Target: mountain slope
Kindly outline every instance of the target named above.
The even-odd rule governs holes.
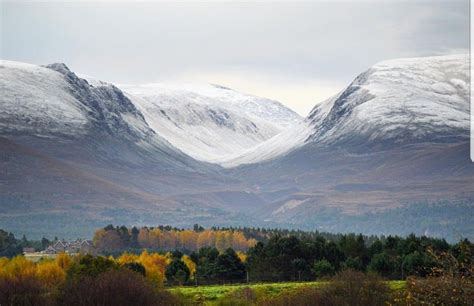
[[[353,142],[354,138],[369,141],[379,141],[399,143],[442,142],[451,142],[466,138],[469,125],[469,55],[451,55],[445,56],[392,60],[379,63],[360,75],[339,95],[322,105],[315,106],[308,118],[315,131],[307,141],[314,141],[325,144],[331,144]]]
[[[192,218],[198,214],[216,218],[216,214],[224,218],[226,212],[212,207],[198,207],[175,201],[172,197],[178,193],[190,193],[226,182],[226,177],[217,176],[218,168],[212,165],[199,162],[184,154],[156,133],[146,122],[142,114],[119,88],[105,83],[95,86],[78,77],[63,64],[53,64],[45,67],[2,60],[0,64],[0,162],[0,222],[13,230],[27,227],[35,235],[43,235],[56,224],[66,227],[65,232],[78,230],[77,234],[90,233],[92,226],[106,222],[146,222],[142,220],[160,220],[165,223]]]
[[[448,212],[450,204],[465,201],[470,208],[465,213],[471,215],[474,196],[474,165],[469,158],[469,76],[469,57],[465,55],[448,56],[398,60],[379,63],[359,76],[341,93],[314,107],[301,130],[292,129],[262,144],[256,149],[225,164],[231,172],[252,184],[256,194],[280,194],[279,198],[267,202],[254,215],[271,223],[289,224],[296,227],[316,227],[322,230],[347,231],[346,220],[373,220],[373,213],[382,214],[396,208],[411,210],[412,204],[426,205],[442,202]],[[474,232],[474,228],[459,228],[453,220],[461,216],[447,215],[443,224],[451,224],[450,237]],[[370,233],[384,232],[383,224],[368,223],[364,225],[351,223],[352,229]],[[434,227],[423,230],[434,232]],[[430,220],[431,216],[418,216]]]
[[[238,154],[263,142],[281,132],[299,123],[303,119],[298,115],[278,102],[241,93],[225,87],[214,85],[190,84],[150,84],[148,85],[119,85],[122,89],[128,93],[130,98],[144,115],[148,124],[158,133],[175,146],[187,154],[199,160],[218,163],[222,159],[230,155]]]
[[[89,163],[99,158],[99,163],[107,160],[111,162],[118,161],[134,164],[144,162],[149,159],[153,160],[163,167],[188,169],[199,168],[199,164],[174,147],[149,127],[142,114],[120,89],[110,84],[103,84],[99,86],[92,86],[85,80],[78,77],[63,64],[53,64],[45,67],[9,61],[0,61],[0,85],[2,89],[2,96],[0,102],[0,136],[40,149],[53,156],[64,157]],[[84,159],[84,151],[89,151],[94,159]],[[75,145],[79,151],[72,150]],[[52,147],[48,142],[55,142]]]
[[[322,146],[354,146],[370,144],[380,146],[422,143],[455,142],[469,139],[469,55],[443,56],[392,60],[381,62],[358,76],[350,85],[337,95],[315,106],[302,125],[292,128],[252,149],[247,150],[243,154],[231,156],[221,162],[226,167],[233,167],[243,164],[253,163],[278,157],[309,143],[316,143]]]

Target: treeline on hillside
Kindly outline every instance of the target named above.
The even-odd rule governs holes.
[[[347,234],[339,233],[333,233],[317,231],[318,230],[313,231],[297,229],[274,228],[246,227],[211,227],[212,230],[223,230],[238,231],[243,233],[245,237],[249,239],[252,238],[260,242],[266,243],[271,238],[275,236],[286,237],[292,236],[296,237],[300,239],[315,239],[321,237],[327,240],[336,242],[343,238]],[[383,240],[387,237],[383,236],[377,236],[373,235],[369,236],[363,235],[362,236],[365,242],[370,245],[376,240],[380,239]]]
[[[189,252],[198,250],[204,247],[214,247],[221,252],[231,247],[234,251],[245,251],[256,244],[256,240],[252,238],[246,238],[242,231],[230,230],[206,229],[196,225],[193,230],[181,229],[169,226],[147,227],[136,228],[136,227],[128,228],[124,226],[116,227],[109,225],[101,229],[96,231],[93,240],[94,244],[99,251],[103,253],[112,254],[126,250],[131,250],[146,249],[163,251],[180,250]]]

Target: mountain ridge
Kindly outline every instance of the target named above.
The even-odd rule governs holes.
[[[0,172],[0,222],[18,231],[25,226],[47,236],[60,224],[71,232],[89,230],[110,223],[146,225],[159,223],[183,226],[196,223],[204,225],[243,225],[302,228],[310,226],[319,229],[346,230],[337,223],[347,219],[356,227],[357,216],[374,212],[377,216],[393,209],[409,209],[413,203],[466,201],[466,208],[474,196],[474,166],[469,160],[469,129],[466,119],[468,109],[466,55],[420,60],[385,61],[369,69],[336,96],[316,105],[306,120],[297,119],[289,128],[244,147],[240,141],[234,155],[227,153],[204,161],[193,158],[161,134],[164,123],[178,126],[168,136],[180,129],[191,130],[204,122],[222,129],[224,137],[209,143],[211,148],[224,141],[231,142],[230,132],[252,124],[266,131],[265,121],[221,105],[223,100],[211,99],[189,87],[173,115],[174,101],[156,101],[157,106],[109,83],[92,79],[88,81],[70,71],[65,64],[55,64],[45,67],[4,61],[0,62],[0,165],[5,171]],[[232,89],[206,85],[210,95],[230,94],[229,102],[237,95]],[[364,231],[382,231],[380,223],[376,229],[364,227]],[[153,116],[160,116],[154,127],[150,123]],[[448,224],[455,224],[456,216],[449,216]],[[148,107],[156,110],[157,114],[147,114]],[[231,152],[235,143],[225,148]],[[438,232],[430,228],[423,228],[429,232]],[[181,140],[191,142],[192,136]],[[243,100],[233,101],[237,106]],[[211,137],[209,132],[202,140]],[[71,218],[78,221],[71,225]]]

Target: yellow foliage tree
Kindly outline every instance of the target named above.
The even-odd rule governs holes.
[[[56,262],[59,267],[64,270],[67,270],[69,267],[72,261],[71,257],[68,254],[64,253],[59,253],[56,257]]]
[[[57,287],[65,281],[66,275],[65,270],[58,265],[57,261],[49,260],[43,261],[38,263],[36,267],[36,274],[38,278],[44,285],[50,288],[53,288]]]
[[[9,259],[6,257],[0,257],[0,271],[9,263]]]
[[[27,260],[24,256],[16,256],[7,262],[1,269],[0,273],[2,277],[11,278],[20,278],[24,276],[27,277],[34,277],[36,273],[36,269],[35,264],[31,261]]]
[[[237,251],[237,255],[242,263],[245,263],[247,259],[247,254],[246,254],[241,251]]]
[[[196,272],[196,264],[189,256],[185,255],[183,255],[182,260],[188,268],[190,272],[190,276],[193,278]]]
[[[129,263],[138,262],[139,260],[139,256],[137,255],[125,252],[121,256],[117,258],[116,262],[122,265]]]
[[[156,253],[149,254],[145,249],[138,258],[138,262],[142,264],[145,268],[146,272],[146,278],[151,282],[160,288],[163,284],[164,278],[164,274],[166,269],[167,263],[167,257]]]

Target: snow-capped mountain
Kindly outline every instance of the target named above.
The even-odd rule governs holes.
[[[471,204],[474,193],[474,165],[469,158],[469,55],[451,55],[447,56],[392,60],[379,63],[360,75],[339,94],[315,106],[302,125],[284,132],[242,155],[223,163],[232,172],[253,183],[257,191],[263,195],[271,194],[272,200],[263,205],[255,214],[268,222],[289,223],[298,226],[313,225],[322,229],[343,230],[346,216],[369,214],[364,217],[371,225],[360,229],[384,231],[385,223],[377,224],[372,213],[399,207],[408,207],[416,203],[428,204],[443,201],[448,206],[461,198]],[[358,230],[361,223],[350,225],[350,231]],[[431,226],[438,229],[444,226],[441,222]],[[396,219],[403,229],[405,220]]]
[[[451,142],[468,139],[470,122],[469,103],[469,55],[442,56],[391,60],[380,62],[357,77],[350,85],[337,95],[315,106],[304,122],[241,154],[228,157],[222,160],[224,167],[233,167],[243,164],[253,163],[278,157],[309,143],[317,144],[321,146],[337,145],[342,146],[351,146],[363,144],[402,144],[434,142]]]
[[[142,156],[148,155],[154,159],[158,158],[165,164],[177,166],[195,163],[192,159],[182,153],[148,126],[140,110],[114,85],[102,82],[93,86],[72,72],[63,64],[55,64],[41,66],[9,61],[0,61],[0,84],[2,91],[0,102],[0,135],[31,146],[36,145],[48,150],[53,147],[44,145],[47,140],[56,141],[57,146],[64,145],[64,150],[60,149],[53,151],[59,155],[75,154],[74,150],[70,150],[73,143],[83,149],[102,151],[101,158],[111,157],[115,159],[128,161],[135,162],[140,160],[126,153],[135,150]],[[118,153],[118,145],[123,146],[123,151]],[[81,154],[76,155],[81,159]]]
[[[474,165],[469,160],[469,58],[465,55],[398,60],[381,62],[360,75],[339,94],[315,106],[305,120],[277,102],[240,93],[220,86],[190,84],[116,85],[86,77],[79,77],[62,64],[39,66],[7,61],[0,62],[0,223],[13,230],[30,228],[28,235],[51,235],[57,229],[69,228],[73,236],[109,223],[122,224],[225,225],[294,226],[336,231],[347,230],[342,213],[350,215],[386,209],[416,202],[450,201],[459,198],[471,201],[474,195]],[[351,231],[382,231],[385,225],[370,223],[369,228],[351,227]]]
[[[132,85],[119,85],[142,113],[150,127],[176,147],[196,159],[211,162],[217,162],[230,155],[237,155],[269,139],[283,131],[299,124],[303,120],[300,116],[280,103],[275,101],[246,94],[222,86],[203,84],[164,84]]]
[[[86,81],[78,77],[63,64],[52,64],[45,67],[3,60],[0,64],[1,70],[0,79],[2,90],[2,95],[0,111],[1,125],[0,131],[3,135],[24,133],[30,136],[49,137],[67,135],[76,138],[92,132],[102,132],[128,138],[145,139],[154,133],[148,128],[141,114],[119,89],[110,84],[98,87],[93,87]]]
[[[217,166],[196,161],[176,148],[154,131],[147,123],[142,113],[119,88],[104,82],[91,84],[71,71],[63,64],[40,66],[8,61],[0,61],[0,223],[11,228],[31,228],[31,233],[40,232],[54,223],[58,227],[74,229],[80,232],[89,231],[94,220],[100,220],[135,217],[135,223],[144,218],[162,219],[163,223],[195,216],[199,213],[216,216],[221,210],[193,206],[175,201],[170,195],[202,191],[208,185],[219,186],[225,177],[216,178]]]
[[[468,137],[470,117],[469,94],[469,55],[457,55],[400,59],[380,62],[359,76],[343,91],[335,97],[316,106],[307,118],[315,129],[308,140],[324,144],[349,143],[362,140],[401,143],[424,142],[450,142]]]

